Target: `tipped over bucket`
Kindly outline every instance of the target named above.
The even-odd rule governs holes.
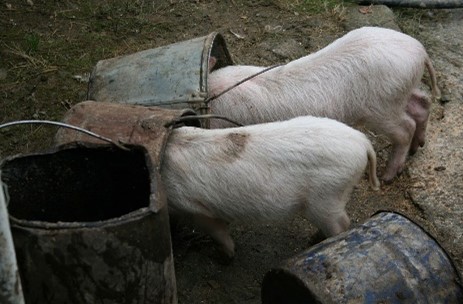
[[[460,277],[450,258],[434,239],[420,227],[405,217],[396,213],[382,212],[369,219],[365,224],[323,242],[285,262],[282,266],[271,270],[265,275],[262,285],[262,303],[268,304],[283,303],[449,303],[463,303],[463,291]]]
[[[112,146],[74,143],[48,153],[20,156],[5,160],[0,166],[3,180],[8,187],[10,199],[8,207],[12,231],[26,303],[176,303],[176,287],[167,209],[164,193],[161,188],[159,174],[153,169],[146,151],[143,147],[133,146],[127,151]]]

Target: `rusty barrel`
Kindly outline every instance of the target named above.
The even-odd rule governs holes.
[[[262,285],[262,303],[421,303],[463,303],[463,290],[460,277],[450,258],[439,244],[419,226],[404,216],[393,212],[380,212],[359,227],[324,241],[285,262],[282,266],[271,270],[265,275]]]
[[[74,142],[47,153],[22,155],[6,159],[1,164],[2,179],[7,186],[10,199],[8,207],[12,232],[26,303],[176,303],[176,286],[167,209],[164,193],[161,188],[159,174],[153,168],[146,149],[141,146],[132,146],[126,151],[113,146]]]

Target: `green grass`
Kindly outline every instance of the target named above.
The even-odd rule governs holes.
[[[34,33],[26,33],[24,37],[23,43],[23,47],[26,53],[28,54],[32,54],[37,52],[38,50],[40,40],[39,35],[38,35]]]

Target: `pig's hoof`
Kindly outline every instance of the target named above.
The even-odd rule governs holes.
[[[414,155],[418,150],[419,144],[415,143],[412,143],[411,147],[410,145],[410,150],[408,150],[408,155]]]
[[[384,184],[388,185],[391,184],[395,177],[399,175],[397,174],[385,173],[381,176],[381,180],[382,180]]]
[[[402,173],[405,167],[405,164],[403,163],[399,165],[388,166],[385,171],[381,177],[381,179],[384,183],[385,184],[391,184],[394,179],[394,178],[399,177]]]

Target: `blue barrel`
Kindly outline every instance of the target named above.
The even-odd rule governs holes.
[[[427,232],[407,218],[397,213],[381,212],[369,219],[365,224],[322,242],[285,262],[282,266],[271,270],[265,275],[262,285],[262,303],[432,303],[463,303],[463,289],[461,283],[461,278],[447,253]]]

